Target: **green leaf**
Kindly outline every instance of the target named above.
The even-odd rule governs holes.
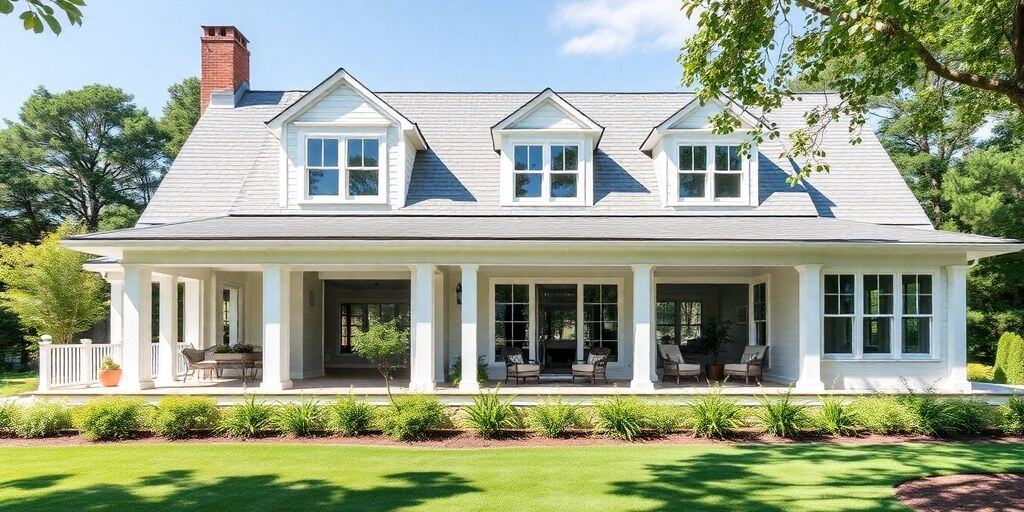
[[[52,32],[58,36],[61,32],[61,27],[59,23],[55,17],[51,15],[45,15],[44,19]]]
[[[9,0],[0,0],[0,14],[10,14],[14,9],[13,3]]]

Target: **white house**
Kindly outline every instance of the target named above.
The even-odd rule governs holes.
[[[245,342],[261,347],[263,390],[285,390],[307,379],[346,375],[368,365],[350,352],[353,332],[383,318],[407,318],[411,329],[408,390],[432,390],[446,379],[455,361],[486,361],[491,378],[505,378],[501,347],[519,347],[549,375],[558,375],[598,345],[612,350],[607,377],[642,393],[660,387],[656,343],[678,344],[688,356],[708,362],[697,341],[711,319],[728,322],[735,341],[722,360],[735,363],[744,345],[767,345],[766,380],[806,391],[876,389],[903,386],[969,390],[966,374],[966,273],[978,259],[1022,249],[1017,241],[935,230],[873,133],[866,129],[861,144],[849,145],[845,122],[836,122],[821,135],[832,173],[815,175],[793,188],[786,182],[797,166],[774,140],[739,151],[754,123],[775,122],[785,133],[802,126],[804,111],[837,99],[826,92],[800,95],[763,120],[726,101],[701,104],[690,93],[450,92],[374,92],[341,68],[307,92],[250,89],[247,41],[235,27],[202,27],[203,115],[135,228],[72,237],[65,245],[100,257],[88,265],[111,282],[111,345],[98,343],[73,361],[57,347],[48,347],[42,387],[91,382],[99,354],[117,350],[125,370],[120,389],[130,391],[176,385],[179,346]],[[730,135],[714,134],[707,119],[727,108],[745,125]],[[151,323],[152,283],[159,283],[159,337],[153,344]],[[474,365],[465,364],[461,391],[475,391]]]

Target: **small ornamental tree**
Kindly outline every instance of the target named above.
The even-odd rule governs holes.
[[[104,318],[107,313],[104,282],[95,274],[84,270],[82,266],[89,257],[85,254],[70,250],[60,245],[61,238],[77,233],[71,223],[65,223],[55,231],[45,236],[39,244],[22,244],[0,247],[0,280],[6,287],[0,294],[0,305],[18,316],[22,324],[42,334],[50,334],[57,343],[70,343],[76,333],[82,332]]]
[[[393,402],[390,390],[390,381],[396,366],[396,358],[409,352],[409,330],[400,326],[396,320],[386,322],[379,322],[372,325],[366,331],[356,334],[352,342],[354,352],[360,356],[376,364],[379,372],[384,378],[389,399]]]

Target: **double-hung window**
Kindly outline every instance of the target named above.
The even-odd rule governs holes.
[[[894,310],[893,291],[893,275],[868,274],[863,276],[863,327],[862,334],[864,354],[887,354],[891,353],[892,329],[892,322]]]
[[[707,146],[681,145],[679,149],[679,175],[678,179],[679,187],[679,198],[704,198],[706,194],[707,170]]]
[[[904,274],[902,278],[902,297],[903,301],[902,314],[902,352],[906,354],[930,354],[930,343],[932,324],[932,276],[925,274]]]
[[[743,171],[742,158],[739,152],[739,146],[731,145],[715,145],[714,199],[727,198],[740,198],[742,193]]]
[[[824,340],[825,354],[853,354],[853,329],[855,314],[855,276],[851,274],[831,274],[824,277]]]
[[[757,345],[767,345],[768,335],[767,296],[767,283],[758,283],[753,285],[753,317],[755,341]]]
[[[306,177],[306,195],[311,198],[330,198],[355,200],[381,197],[381,168],[380,149],[381,139],[362,137],[322,137],[306,137],[305,159]]]
[[[579,199],[581,179],[580,172],[580,146],[576,144],[514,144],[513,149],[513,197],[516,201],[539,202]]]
[[[748,167],[738,145],[704,144],[685,142],[677,146],[676,192],[678,204],[709,203],[734,204],[742,203],[747,199],[746,188]]]
[[[495,349],[495,361],[501,361],[501,348],[506,347],[517,347],[523,350],[524,359],[530,359],[529,350],[530,335],[529,331],[530,319],[529,313],[530,305],[530,297],[529,284],[497,284],[494,289],[495,321],[494,329]]]

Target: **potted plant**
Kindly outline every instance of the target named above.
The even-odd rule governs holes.
[[[114,387],[118,385],[122,374],[122,370],[119,364],[115,362],[111,356],[107,354],[102,361],[98,373],[98,378],[102,386],[107,387]]]
[[[719,358],[724,345],[733,343],[735,340],[731,333],[732,322],[727,320],[720,321],[711,317],[703,327],[703,332],[700,340],[704,348],[704,353],[712,355],[712,363],[705,364],[705,372],[707,379],[714,381],[721,381],[724,377],[724,364],[720,363]]]

